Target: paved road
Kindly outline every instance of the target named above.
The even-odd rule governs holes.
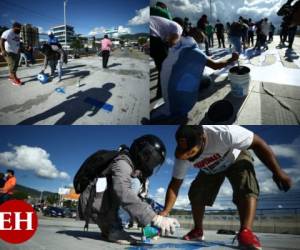
[[[41,71],[41,65],[36,65],[29,67],[21,67],[18,71],[18,75],[25,84],[21,86],[13,86],[7,79],[7,68],[5,67],[0,69],[0,125],[31,124],[75,124],[79,125],[92,124],[140,124],[143,118],[149,118],[149,98],[149,61],[148,56],[135,50],[131,51],[127,50],[121,51],[115,50],[109,60],[109,69],[102,69],[102,62],[100,57],[93,56],[70,60],[68,64],[63,66],[63,73],[62,81],[58,83],[56,78],[46,84],[41,84],[36,78],[37,74]],[[48,68],[45,73],[49,73],[50,69]]]
[[[232,244],[233,235],[217,235],[215,231],[205,231],[206,241],[202,242],[186,242],[178,238],[188,231],[179,229],[175,236],[176,237],[162,238],[151,242],[153,245],[145,246],[122,246],[112,243],[107,242],[101,239],[100,232],[96,225],[90,225],[89,232],[83,232],[83,228],[84,222],[76,221],[69,219],[39,219],[39,227],[35,235],[26,243],[18,245],[12,245],[0,241],[0,249],[13,250],[75,250],[79,249],[82,250],[105,249],[105,250],[114,249],[142,250],[147,249],[189,249],[187,250],[205,249],[209,250],[214,249],[237,249],[237,242]],[[264,250],[292,250],[299,249],[300,243],[300,236],[283,234],[258,234],[261,240]],[[129,232],[135,237],[139,238],[140,234],[138,230],[130,230]]]

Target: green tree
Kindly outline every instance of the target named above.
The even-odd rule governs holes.
[[[139,37],[138,39],[138,43],[139,45],[143,45],[147,42],[147,38],[143,37]]]
[[[70,47],[76,51],[76,53],[79,49],[83,48],[83,46],[80,39],[78,38],[74,38],[76,39],[72,40]]]
[[[55,194],[47,196],[47,199],[46,199],[48,203],[52,205],[53,204],[57,203],[59,201],[59,197],[58,194]]]
[[[22,191],[19,191],[15,192],[12,196],[13,199],[24,200],[28,198],[28,193]]]

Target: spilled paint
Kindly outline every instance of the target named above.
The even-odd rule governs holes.
[[[192,250],[196,250],[204,248],[213,247],[231,247],[234,249],[236,248],[230,245],[227,245],[223,242],[213,242],[203,241],[201,242],[179,243],[169,243],[149,244],[143,244],[136,246],[132,246],[125,249],[130,250],[138,250],[157,249],[179,249]]]
[[[97,100],[93,98],[89,97],[88,97],[83,101],[89,104],[98,108],[103,109],[109,112],[112,112],[113,108],[113,105],[100,101]]]
[[[65,94],[66,93],[64,87],[58,87],[60,88],[56,88],[55,91],[58,93]]]

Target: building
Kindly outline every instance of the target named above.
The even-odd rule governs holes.
[[[65,48],[69,49],[73,38],[75,37],[74,27],[67,25],[59,25],[61,26],[56,26],[52,28],[51,29],[51,30],[55,36],[56,37],[57,37],[59,41],[62,45]],[[65,44],[65,33],[67,33],[67,44]],[[66,31],[68,32],[65,32]]]
[[[30,45],[34,47],[38,47],[39,45],[39,31],[37,27],[35,27],[30,24],[23,24],[21,28],[21,33],[20,35],[22,39],[25,46],[26,46]]]

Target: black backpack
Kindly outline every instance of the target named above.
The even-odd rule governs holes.
[[[85,160],[76,174],[74,178],[73,183],[76,193],[79,194],[83,192],[86,188],[95,178],[100,177],[104,177],[105,175],[104,171],[115,157],[120,154],[120,152],[115,150],[99,150],[90,156]]]

